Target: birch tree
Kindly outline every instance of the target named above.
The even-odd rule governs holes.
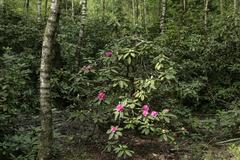
[[[75,16],[74,9],[74,0],[72,0],[71,3],[72,3],[72,7],[71,11],[72,13],[72,17],[74,20],[74,14]]]
[[[238,0],[234,0],[234,4],[233,7],[234,5],[233,11],[234,17],[235,25],[237,25],[238,13]]]
[[[145,29],[146,33],[147,31],[147,27],[146,29],[147,21],[147,9],[146,0],[143,0],[143,25]]]
[[[166,15],[167,4],[167,0],[162,0],[161,7],[162,5],[162,12],[160,22],[160,27],[161,33],[162,35],[165,31],[165,27]]]
[[[183,0],[183,10],[185,13],[186,9],[186,0]]]
[[[29,9],[29,0],[25,0],[24,6],[25,12],[26,17],[28,17]]]
[[[81,13],[80,17],[81,23],[80,21],[80,25],[79,29],[80,27],[79,33],[78,40],[75,53],[76,63],[77,68],[81,67],[80,66],[81,60],[81,51],[84,44],[85,27],[86,23],[87,11],[87,0],[81,0]]]
[[[43,39],[42,52],[40,70],[40,98],[41,120],[41,128],[40,141],[38,155],[38,160],[49,160],[51,159],[52,149],[53,137],[52,116],[50,93],[50,74],[53,62],[54,55],[53,54],[53,50],[56,39],[57,25],[58,27],[59,20],[60,4],[60,0],[52,0],[51,5],[51,12],[47,22]]]
[[[139,17],[140,13],[139,10],[139,0],[134,1],[137,3],[135,3],[136,5],[135,7],[136,11],[136,23],[139,24]]]
[[[205,0],[204,14],[204,25],[205,31],[207,31],[208,19],[208,10],[209,0]]]
[[[134,18],[136,18],[135,9],[135,0],[132,0],[132,13],[133,25],[137,24],[136,23],[136,19]]]
[[[223,15],[223,0],[221,0],[219,1],[220,5],[220,11],[222,17]]]

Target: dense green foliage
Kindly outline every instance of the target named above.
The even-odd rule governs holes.
[[[239,17],[233,13],[233,1],[225,1],[222,15],[220,11],[220,6],[218,2],[212,0],[209,5],[207,31],[203,21],[204,11],[204,4],[199,1],[189,0],[185,12],[180,2],[168,1],[165,33],[160,35],[159,22],[160,10],[157,6],[159,2],[155,0],[147,1],[147,15],[143,16],[144,8],[142,0],[139,5],[140,15],[133,24],[131,1],[108,1],[104,12],[100,3],[98,4],[91,0],[88,5],[88,12],[85,42],[81,51],[81,68],[77,68],[75,64],[76,60],[75,53],[78,36],[80,20],[80,4],[75,0],[75,15],[71,18],[71,2],[63,2],[59,27],[55,52],[59,52],[59,56],[55,57],[54,68],[51,80],[52,99],[55,110],[70,115],[66,118],[71,122],[75,120],[88,124],[89,133],[83,133],[80,138],[88,140],[98,134],[102,135],[109,134],[106,151],[113,151],[120,157],[132,156],[134,148],[125,144],[124,137],[130,134],[138,136],[143,133],[144,138],[158,138],[172,144],[175,149],[181,148],[181,141],[189,140],[187,149],[192,155],[192,159],[198,159],[206,155],[209,143],[214,144],[221,141],[240,137],[240,24]],[[35,159],[37,150],[39,126],[39,66],[43,32],[46,21],[36,23],[36,3],[32,3],[31,9],[27,17],[24,8],[18,7],[25,2],[11,0],[3,5],[0,16],[0,131],[0,159]],[[148,104],[151,111],[158,111],[157,118],[142,115],[142,106]],[[232,145],[229,150],[239,158],[239,149],[238,145]],[[97,95],[103,91],[106,95],[103,100],[99,100]],[[120,111],[115,107],[121,103],[124,107],[124,112]],[[55,129],[57,137],[60,131]],[[145,25],[144,18],[148,21]],[[105,54],[111,52],[111,56]],[[116,131],[111,130],[115,127]]]

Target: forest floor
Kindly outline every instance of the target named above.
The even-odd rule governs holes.
[[[204,149],[204,156],[206,160],[235,160],[225,147],[227,146],[215,146],[207,142],[203,145],[197,142],[194,142],[190,139],[182,140],[178,141],[179,146],[178,149],[174,148],[172,145],[162,142],[157,141],[157,139],[151,139],[144,137],[138,136],[130,133],[123,141],[123,142],[128,144],[135,152],[132,158],[129,158],[129,160],[196,160],[200,160],[204,158],[200,157]],[[83,123],[77,120],[71,121],[73,122],[66,121],[62,123],[63,118],[59,118],[61,126],[58,126],[56,130],[58,131],[56,138],[56,142],[59,144],[57,148],[57,153],[61,153],[56,156],[56,159],[61,160],[117,160],[116,155],[111,153],[104,152],[105,144],[107,139],[107,135],[102,131],[100,130],[93,132],[88,128],[94,128],[88,123]],[[92,137],[85,136],[94,133]]]
[[[134,147],[134,156],[128,159],[129,160],[196,160],[202,160],[200,159],[209,160],[237,160],[232,157],[232,156],[226,149],[226,147],[209,147],[209,149],[205,155],[203,159],[203,157],[195,158],[197,157],[193,155],[195,153],[192,153],[187,150],[182,149],[177,151],[173,151],[169,145],[161,143],[154,143],[147,141],[143,139],[137,139],[135,140],[140,141],[133,144],[132,143],[132,147]],[[96,144],[72,144],[65,146],[64,147],[61,154],[60,154],[58,159],[63,160],[117,160],[117,158],[115,154],[108,153],[103,151],[104,147],[104,145],[99,143],[94,143]]]

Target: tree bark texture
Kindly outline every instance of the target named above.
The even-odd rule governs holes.
[[[146,0],[143,0],[143,11],[144,9],[143,14],[143,26],[146,32],[147,32],[147,7]]]
[[[186,9],[186,0],[183,0],[183,10],[185,13]]]
[[[71,8],[72,16],[73,20],[75,15],[74,4],[74,0],[71,1],[72,5],[72,10]]]
[[[133,25],[137,24],[136,23],[136,19],[134,18],[136,18],[135,7],[135,0],[132,0],[132,13]]]
[[[219,1],[220,5],[220,12],[222,16],[223,14],[223,0],[221,0]]]
[[[75,56],[76,60],[76,64],[78,70],[79,69],[82,58],[81,53],[83,45],[84,47],[85,39],[84,41],[85,33],[86,20],[87,14],[87,0],[82,0],[81,5],[82,9],[81,7],[81,18],[80,18],[81,20],[79,33],[78,40],[76,48]]]
[[[205,0],[204,14],[204,23],[205,31],[207,31],[208,21],[208,10],[209,0]]]
[[[160,22],[160,27],[161,33],[162,35],[165,31],[165,27],[166,15],[167,4],[167,0],[162,0],[162,6],[161,4],[162,10],[162,12]]]
[[[41,128],[40,141],[38,155],[38,160],[50,160],[52,155],[53,132],[52,121],[52,111],[50,95],[50,74],[53,62],[54,54],[53,55],[53,50],[56,39],[56,34],[59,21],[60,5],[60,0],[52,0],[51,5],[51,12],[47,22],[44,35],[42,49],[41,63],[40,70],[40,99],[41,121]]]

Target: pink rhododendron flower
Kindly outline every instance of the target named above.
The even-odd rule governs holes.
[[[144,117],[145,117],[150,113],[146,110],[142,110],[144,111],[142,113]]]
[[[114,133],[118,130],[118,127],[117,126],[115,127],[112,126],[111,128],[111,132]]]
[[[103,91],[99,92],[98,97],[99,100],[101,101],[105,100],[106,96],[105,92],[101,92]]]
[[[144,105],[142,108],[142,111],[147,111],[148,113],[149,109],[149,106],[148,105]]]
[[[151,114],[152,117],[156,118],[158,116],[158,112],[154,111],[152,111]]]
[[[167,113],[170,112],[170,109],[165,109],[164,108],[163,113]]]
[[[124,106],[122,104],[118,104],[116,107],[116,109],[118,112],[122,112],[124,110]]]
[[[81,70],[85,72],[89,72],[93,71],[93,66],[89,64],[90,65],[86,65],[81,68]]]
[[[106,53],[105,51],[105,56],[110,57],[112,57],[113,52],[111,51],[107,51]]]

